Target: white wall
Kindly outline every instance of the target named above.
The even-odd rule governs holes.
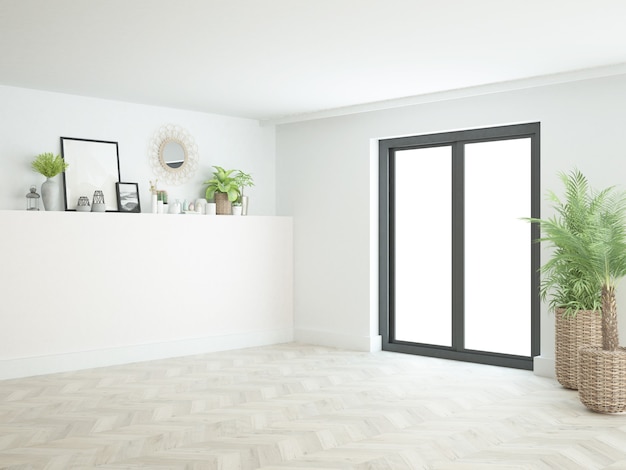
[[[0,141],[0,209],[24,209],[25,195],[33,183],[39,188],[45,178],[30,169],[30,163],[37,154],[44,152],[60,153],[60,136],[119,142],[120,175],[123,181],[139,183],[143,211],[149,211],[149,181],[155,179],[148,161],[148,147],[154,133],[164,124],[172,123],[185,128],[194,138],[199,150],[199,168],[194,178],[180,186],[169,186],[160,181],[159,188],[168,190],[170,199],[193,200],[204,195],[204,181],[211,177],[212,165],[241,169],[253,175],[256,186],[245,191],[250,197],[250,213],[256,215],[275,215],[275,134],[273,126],[259,126],[258,121],[188,111],[98,99],[11,87],[0,86],[0,127],[2,134]],[[105,194],[105,199],[116,196]]]
[[[541,150],[542,196],[548,190],[561,188],[556,173],[578,167],[597,188],[617,184],[626,185],[626,156],[622,143],[626,119],[626,75],[610,77],[482,95],[357,114],[277,125],[277,209],[279,214],[294,215],[295,285],[295,323],[296,339],[311,339],[323,344],[369,349],[375,345],[378,328],[376,296],[370,277],[376,278],[375,241],[370,228],[376,227],[375,188],[376,176],[372,159],[371,139],[526,122],[541,122]],[[553,316],[546,313],[545,305],[542,314],[541,356],[549,362],[554,358]],[[626,333],[626,314],[620,317],[622,338]],[[549,216],[548,204],[543,201],[542,216]],[[553,370],[536,362],[536,369]],[[626,307],[625,300],[618,299],[623,311]],[[621,288],[622,299],[626,299],[626,289]]]
[[[185,128],[196,140],[199,153],[199,172],[183,186],[169,186],[161,182],[158,187],[169,191],[170,199],[193,200],[204,195],[204,181],[210,177],[212,164],[251,172],[257,185],[248,190],[251,215],[275,215],[275,131],[273,125],[260,126],[257,121],[186,111],[10,87],[0,86],[0,322],[0,378],[13,377],[290,340],[292,336],[291,221],[280,230],[267,226],[273,218],[200,218],[193,216],[133,214],[25,213],[25,196],[32,184],[39,187],[45,178],[29,169],[34,156],[43,152],[60,153],[60,136],[118,142],[122,181],[139,183],[142,208],[149,212],[149,180],[154,180],[148,158],[148,147],[155,131],[168,122]],[[233,310],[227,308],[229,298],[233,298]],[[231,277],[225,282],[222,272],[226,271]]]
[[[91,367],[291,341],[293,337],[293,283],[292,222],[288,217],[169,215],[105,213],[0,211],[2,269],[0,273],[0,379]]]

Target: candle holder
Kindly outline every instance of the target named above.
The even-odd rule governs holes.
[[[76,209],[77,212],[90,212],[91,210],[90,204],[89,202],[89,198],[85,196],[80,196],[82,197],[79,197]]]
[[[106,211],[106,207],[104,199],[103,192],[100,190],[96,190],[94,193],[91,211],[94,212],[104,212]]]
[[[26,195],[27,203],[27,210],[30,211],[40,211],[39,206],[40,196],[36,191],[36,187],[31,185],[29,193]]]

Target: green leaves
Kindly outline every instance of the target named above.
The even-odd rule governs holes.
[[[538,241],[546,243],[554,249],[551,259],[542,266],[543,279],[540,288],[541,298],[551,297],[549,304],[551,310],[564,306],[567,315],[572,315],[578,310],[600,310],[602,286],[614,286],[617,280],[626,275],[626,193],[616,191],[615,187],[610,187],[598,192],[590,188],[586,178],[580,171],[575,170],[568,174],[559,175],[565,187],[565,199],[562,200],[553,193],[549,193],[556,215],[548,219],[527,219],[540,224],[542,236]]]
[[[216,192],[227,193],[229,201],[234,202],[239,198],[240,194],[239,186],[237,182],[237,175],[230,177],[234,172],[238,172],[238,170],[226,170],[218,166],[214,166],[215,170],[213,174],[213,178],[203,183],[208,185],[205,194],[206,199],[209,200],[213,199]]]
[[[58,155],[48,152],[37,155],[31,165],[32,170],[37,172],[48,178],[51,178],[66,170],[69,165]]]

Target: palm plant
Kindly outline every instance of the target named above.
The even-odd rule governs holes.
[[[536,241],[546,243],[554,250],[550,259],[541,267],[542,277],[539,294],[544,302],[549,296],[549,308],[552,312],[562,308],[564,317],[574,317],[578,311],[601,311],[601,284],[595,276],[583,269],[571,259],[572,251],[578,250],[578,242],[587,235],[599,209],[603,195],[591,195],[586,178],[577,170],[568,175],[559,174],[565,189],[565,197],[563,201],[553,192],[548,192],[548,200],[552,202],[555,215],[548,219],[526,219],[539,224],[544,236]]]
[[[576,308],[596,309],[599,305],[602,312],[602,338],[604,350],[615,351],[619,346],[615,289],[617,281],[626,275],[626,192],[618,192],[614,186],[598,192],[590,189],[587,180],[578,170],[568,175],[560,175],[566,186],[566,203],[561,202],[555,195],[551,196],[556,203],[557,216],[545,220],[531,219],[540,224],[544,236],[539,240],[549,242],[556,248],[553,258],[541,268],[546,275],[542,283],[541,292],[544,297],[549,290],[555,293],[551,306],[562,304],[571,312]]]

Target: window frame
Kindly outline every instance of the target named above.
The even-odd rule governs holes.
[[[529,123],[384,139],[379,140],[379,333],[382,338],[382,350],[390,351],[532,370],[534,357],[540,354],[540,304],[539,287],[540,245],[535,242],[540,236],[538,224],[532,224],[530,232],[531,240],[531,291],[532,295],[530,316],[531,326],[531,356],[521,356],[464,349],[464,343],[464,226],[464,145],[470,143],[527,138],[531,138],[531,217],[540,218],[540,122]],[[452,347],[419,344],[393,339],[394,289],[394,186],[394,155],[396,151],[409,149],[440,146],[452,145],[452,201],[451,216],[453,221],[452,248]]]

